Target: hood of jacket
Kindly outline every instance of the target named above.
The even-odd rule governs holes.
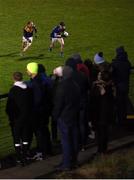
[[[16,81],[14,84],[14,86],[17,86],[23,89],[26,89],[27,87],[27,85],[22,81]]]

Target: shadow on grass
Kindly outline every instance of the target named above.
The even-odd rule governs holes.
[[[46,59],[50,59],[52,57],[48,56],[43,55],[45,54],[41,54],[34,56],[27,56],[29,55],[21,57],[20,58],[20,53],[18,52],[11,52],[13,53],[4,54],[0,55],[0,58],[7,57],[18,57],[18,60],[22,60],[20,61],[25,60],[27,60],[34,59],[32,60],[41,59],[39,60],[44,59],[42,60]]]
[[[13,52],[11,53],[0,55],[0,59],[2,57],[15,57],[19,55],[19,52]]]
[[[50,59],[51,57],[43,55],[45,54],[40,54],[36,56],[25,56],[18,59],[19,60],[23,61],[23,60],[27,61],[25,60],[30,60],[31,59],[35,60],[40,59],[38,60]]]

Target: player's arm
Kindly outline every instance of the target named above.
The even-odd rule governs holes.
[[[34,32],[37,33],[37,29],[35,25],[32,27],[34,28]]]
[[[37,38],[37,29],[35,25],[33,26],[35,34],[35,38]]]
[[[27,37],[27,28],[25,26],[23,29],[23,36],[26,37]]]
[[[62,37],[61,34],[59,34],[55,32],[54,35],[55,38],[61,38]]]

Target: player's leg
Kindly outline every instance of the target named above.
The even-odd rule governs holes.
[[[28,38],[26,42],[26,46],[24,47],[22,51],[25,52],[26,52],[28,48],[32,45],[33,37],[29,37],[31,38]]]
[[[64,43],[64,39],[62,38],[58,38],[58,42],[59,42],[61,46],[60,51],[60,55],[63,56]]]
[[[21,49],[20,56],[23,56],[23,51],[24,49],[27,45],[27,40],[23,35],[22,40],[22,44]]]
[[[51,41],[49,49],[50,53],[54,47],[54,44],[57,40],[57,38],[52,38]]]
[[[29,43],[29,41],[23,49],[23,52],[26,52],[29,47],[30,47],[32,43]]]

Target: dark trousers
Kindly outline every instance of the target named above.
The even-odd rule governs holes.
[[[12,135],[13,137],[14,145],[17,157],[18,160],[22,160],[22,159],[26,158],[28,149],[28,132],[29,128],[28,123],[24,122],[17,122],[15,123],[14,121],[14,124],[11,124]]]
[[[79,114],[79,122],[78,120],[79,124],[78,122],[79,128],[79,143],[81,147],[81,148],[85,146],[87,142],[87,139],[88,135],[87,137],[88,132],[87,134],[88,128],[88,123],[87,116],[86,112],[87,114],[86,110],[87,112],[87,107],[85,102],[84,101],[81,105],[81,108]]]
[[[12,125],[11,126],[12,134],[14,142],[14,144],[19,144],[23,142],[28,142],[28,132],[29,128],[28,124],[27,124],[23,122],[24,123],[20,122],[17,122]]]
[[[36,128],[35,127],[34,133],[36,138],[37,144],[37,150],[38,152],[42,152],[44,154],[51,154],[52,148],[51,150],[51,145],[50,134],[49,129],[47,124],[43,124],[45,125],[41,125]]]
[[[97,130],[96,135],[97,133],[97,139],[98,153],[106,153],[108,145],[108,133],[109,135],[108,130],[108,126],[107,125],[99,124],[98,123],[96,130]]]
[[[51,124],[51,129],[52,141],[58,140],[57,139],[57,121],[54,121],[52,117]]]
[[[59,119],[58,122],[58,126],[61,137],[62,148],[63,154],[62,167],[65,168],[70,168],[77,163],[78,149],[79,151],[78,144],[78,128],[77,124],[74,124],[69,126],[68,124],[64,123],[62,119]]]
[[[47,116],[45,116],[44,112],[43,115],[38,113],[34,113],[34,115],[32,119],[33,121],[31,123],[31,128],[29,130],[29,144],[31,145],[33,137],[33,133],[35,135],[37,146],[37,152],[40,152],[44,154],[51,154],[52,149],[51,146],[50,133],[48,125],[49,123],[49,117]]]
[[[124,123],[125,119],[126,121],[127,113],[127,100],[128,96],[127,92],[122,92],[124,91],[117,90],[116,101],[117,116],[117,122],[119,125]]]

